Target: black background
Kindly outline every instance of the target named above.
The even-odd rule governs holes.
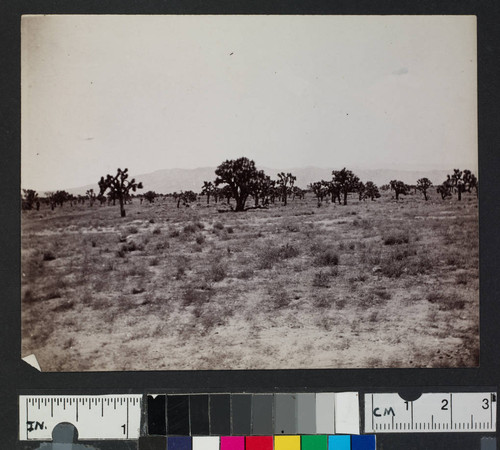
[[[497,268],[500,252],[500,150],[500,95],[500,1],[374,0],[315,1],[267,0],[248,1],[186,0],[167,1],[153,0],[96,0],[92,1],[0,0],[0,43],[2,51],[0,62],[0,143],[2,163],[0,167],[0,251],[1,302],[0,315],[0,449],[18,449],[18,409],[17,396],[24,393],[43,394],[85,394],[164,392],[281,392],[386,389],[394,391],[409,387],[425,390],[461,390],[465,388],[497,388],[500,378],[500,297],[499,293],[500,272]],[[244,371],[98,372],[72,373],[40,373],[20,360],[20,57],[20,18],[22,14],[431,14],[476,15],[478,34],[478,96],[480,211],[480,279],[481,337],[480,369],[376,369]],[[469,434],[452,437],[422,435],[378,437],[377,449],[464,449],[479,448],[479,436]]]

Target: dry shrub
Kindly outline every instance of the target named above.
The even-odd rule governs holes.
[[[331,275],[327,272],[321,271],[320,269],[320,271],[314,274],[312,285],[316,287],[322,287],[327,288],[331,286]]]
[[[394,245],[405,244],[409,243],[410,238],[409,237],[409,232],[407,231],[402,231],[395,230],[383,235],[383,241],[385,245]]]
[[[337,266],[339,263],[339,255],[332,249],[325,249],[315,257],[314,264],[317,266]]]
[[[182,303],[183,307],[191,306],[200,307],[205,304],[209,302],[212,294],[210,290],[199,290],[189,287],[183,292]]]
[[[51,261],[56,259],[56,256],[52,251],[48,250],[43,252],[43,256],[42,257],[43,261]]]
[[[298,256],[301,252],[297,248],[292,245],[288,243],[284,245],[279,247],[271,246],[264,248],[259,256],[259,260],[258,267],[261,269],[268,269],[272,268],[272,266],[280,261]]]
[[[240,279],[247,280],[253,277],[254,275],[254,271],[250,269],[245,269],[236,274],[236,278]]]
[[[464,310],[466,302],[462,299],[458,298],[454,295],[448,295],[443,293],[437,292],[432,292],[427,295],[427,300],[431,303],[438,305],[439,310],[443,311]]]
[[[217,264],[212,265],[209,270],[206,276],[207,281],[219,282],[223,280],[227,275],[227,269],[225,265],[220,263],[215,263]]]

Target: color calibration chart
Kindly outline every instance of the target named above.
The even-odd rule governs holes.
[[[67,437],[61,442],[55,430],[64,426],[75,427],[79,441],[116,441],[116,449],[124,448],[123,442],[137,441],[137,450],[375,450],[378,438],[386,438],[392,433],[402,436],[412,433],[462,434],[483,433],[480,450],[489,450],[495,448],[497,398],[495,392],[439,393],[427,393],[412,401],[405,400],[396,393],[323,392],[325,393],[221,394],[95,395],[58,396],[30,395],[19,397],[19,441],[53,441],[56,449],[63,445],[77,445]]]

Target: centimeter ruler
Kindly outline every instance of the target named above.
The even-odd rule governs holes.
[[[140,423],[142,407],[142,395],[87,395],[69,396],[35,395],[29,396],[19,395],[20,440],[51,440],[52,431],[56,425],[62,422],[72,423],[78,430],[79,439],[87,440],[92,439],[138,439],[140,434]]]
[[[406,401],[396,393],[383,393],[365,394],[364,398],[365,408],[365,433],[404,433],[461,432],[496,432],[497,394],[492,392],[467,392],[465,393],[424,393],[415,401]]]

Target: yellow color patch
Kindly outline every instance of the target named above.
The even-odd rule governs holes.
[[[300,436],[283,436],[279,435],[274,437],[274,450],[300,450],[301,447],[300,442]]]

